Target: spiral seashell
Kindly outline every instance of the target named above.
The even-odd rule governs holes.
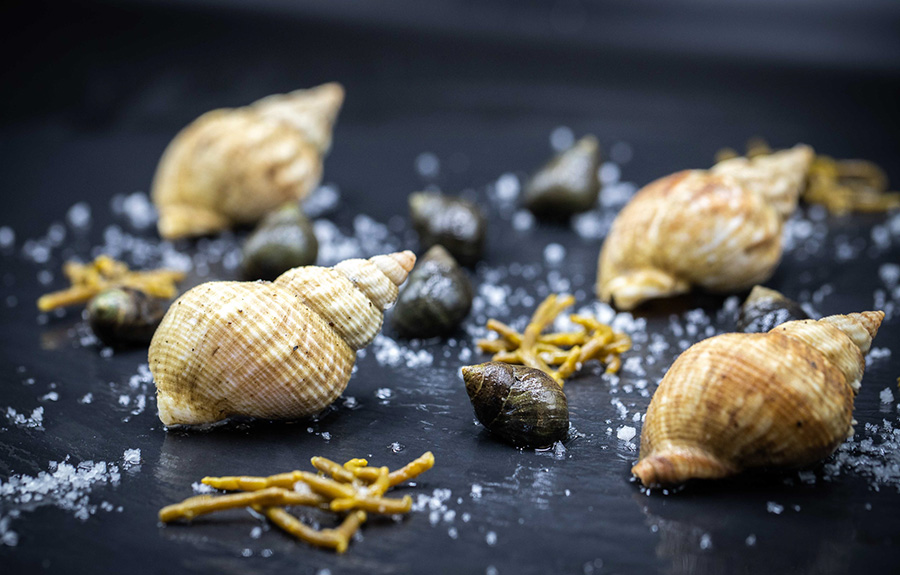
[[[168,146],[160,161],[153,181],[152,196],[159,213],[158,229],[161,236],[170,239],[214,233],[236,225],[255,223],[269,211],[289,201],[302,199],[319,183],[322,171],[322,156],[330,147],[332,127],[343,100],[344,92],[340,84],[330,83],[313,88],[264,98],[246,107],[214,110],[201,116],[181,131]]]
[[[865,357],[885,315],[881,310],[826,317],[820,320],[801,320],[784,323],[763,334],[724,334],[699,342],[682,353],[667,372],[652,399],[644,420],[639,461],[631,470],[646,486],[677,484],[692,478],[723,478],[748,469],[766,467],[800,467],[822,459],[833,452],[853,431],[852,409],[865,366]]]
[[[640,190],[617,216],[600,252],[597,291],[598,297],[626,311],[647,300],[685,293],[694,285],[716,292],[740,291],[769,278],[780,260],[782,249],[783,210],[794,206],[813,154],[807,146],[798,147],[743,163],[723,163],[709,171],[697,170],[682,171],[651,183]]]
[[[355,352],[370,343],[382,326],[384,310],[396,300],[399,288],[416,262],[413,252],[405,251],[371,258],[346,260],[331,268],[308,266],[291,269],[272,282],[208,282],[191,289],[173,303],[153,337],[149,351],[149,363],[157,388],[159,416],[165,425],[210,423],[236,415],[275,419],[297,418],[316,413],[334,401],[347,385],[355,359]]]

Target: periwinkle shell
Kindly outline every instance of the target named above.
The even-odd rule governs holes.
[[[311,223],[301,210],[299,204],[293,202],[283,206],[267,215],[246,241],[243,247],[243,261],[242,265],[244,276],[248,279],[256,279],[273,280],[287,270],[297,267],[315,264],[318,252],[318,243]]]
[[[524,195],[524,204],[536,217],[557,218],[565,218],[577,213],[587,211],[596,204],[600,189],[600,183],[598,173],[600,162],[599,144],[594,136],[585,136],[568,149],[560,153],[537,172],[526,185]]]
[[[413,227],[418,234],[422,248],[426,249],[439,244],[443,246],[463,265],[472,266],[481,259],[486,233],[486,218],[475,204],[462,199],[445,196],[437,192],[418,192],[409,195],[409,205]]]
[[[105,289],[98,294],[88,303],[87,310],[89,324],[94,334],[105,344],[112,347],[120,347],[148,345],[156,329],[168,308],[169,300],[153,297],[138,290],[126,287]]]
[[[462,367],[462,372],[467,391],[478,419],[492,434],[505,441],[519,447],[545,447],[566,438],[569,426],[568,410],[566,397],[562,389],[549,375],[538,369],[498,362],[489,362],[484,364]]]
[[[809,316],[798,303],[786,297],[778,291],[757,285],[752,290],[741,307],[737,322],[737,331],[747,333],[764,333],[783,323],[794,320],[809,319]]]
[[[468,314],[472,306],[473,290],[465,271],[461,268],[451,254],[440,245],[435,245],[426,252],[410,275],[405,286],[401,291],[392,313],[392,324],[401,336],[424,338],[439,336],[452,331]]]

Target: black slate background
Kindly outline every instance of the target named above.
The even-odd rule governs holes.
[[[454,358],[441,359],[442,343],[427,345],[437,358],[433,370],[388,369],[366,356],[346,391],[361,403],[358,409],[337,408],[316,421],[240,424],[203,433],[164,432],[152,409],[125,422],[115,397],[146,356],[140,350],[102,359],[95,349],[73,348],[66,331],[78,323],[77,313],[38,326],[30,302],[45,289],[35,280],[38,267],[15,254],[2,254],[3,293],[19,299],[14,309],[0,304],[0,404],[29,412],[54,381],[61,399],[45,405],[45,432],[9,427],[0,433],[0,479],[15,473],[35,474],[55,459],[115,461],[129,447],[143,450],[141,468],[125,471],[118,487],[97,487],[91,499],[125,507],[81,522],[57,508],[41,507],[12,522],[20,545],[0,550],[3,572],[138,573],[186,572],[485,573],[491,565],[503,573],[833,573],[897,570],[900,496],[894,487],[875,492],[859,473],[812,485],[785,485],[784,476],[758,477],[691,487],[675,495],[643,494],[628,478],[634,455],[604,433],[614,416],[610,390],[590,373],[566,386],[574,425],[586,436],[570,440],[565,460],[497,444],[475,426]],[[41,234],[77,200],[91,203],[95,224],[89,236],[73,239],[70,248],[85,255],[112,218],[107,206],[111,195],[147,189],[159,155],[176,130],[207,109],[244,104],[258,97],[331,80],[342,81],[348,93],[325,174],[342,189],[341,214],[366,213],[380,222],[406,212],[405,195],[425,184],[412,167],[417,154],[429,150],[445,161],[437,183],[446,190],[479,189],[505,172],[527,173],[549,156],[548,135],[558,125],[597,135],[606,150],[617,140],[631,144],[635,157],[622,167],[623,179],[641,184],[680,168],[708,166],[716,149],[762,134],[779,147],[802,141],[836,156],[874,159],[900,182],[895,12],[876,2],[860,5],[876,17],[804,20],[791,10],[810,45],[776,44],[782,51],[732,47],[719,33],[689,41],[654,44],[655,24],[605,43],[599,9],[588,3],[591,25],[569,41],[564,33],[529,33],[526,25],[504,29],[501,19],[484,17],[476,34],[455,25],[398,23],[395,11],[369,21],[350,5],[345,19],[314,2],[291,7],[269,2],[258,10],[222,3],[109,2],[105,3],[29,3],[5,8],[0,123],[0,161],[4,202],[0,222],[15,229],[18,243]],[[344,557],[315,550],[272,531],[250,539],[256,521],[241,512],[184,526],[159,527],[154,516],[160,506],[190,495],[190,483],[207,474],[270,473],[303,466],[316,453],[339,460],[366,455],[375,463],[397,466],[430,448],[439,462],[409,494],[450,488],[455,520],[432,528],[424,511],[399,522],[372,521]],[[871,307],[879,263],[900,261],[897,244],[884,255],[836,264],[825,256],[802,261],[788,254],[770,285],[792,293],[816,288],[799,280],[801,270],[836,290],[818,309],[823,315]],[[567,247],[565,274],[583,274],[589,294],[599,245],[560,227],[539,227],[526,242],[504,221],[494,222],[486,263],[539,262],[545,244],[558,241]],[[900,326],[896,319],[884,326],[875,344],[896,352],[868,369],[854,413],[860,423],[898,420],[896,409],[883,413],[877,394],[900,376]],[[702,306],[713,314],[724,298],[700,295],[643,310],[651,330],[666,325],[668,312]],[[865,238],[883,215],[829,220],[833,233]],[[848,38],[861,43],[852,60],[807,56]],[[711,26],[740,14],[687,2]],[[395,393],[385,405],[373,395],[383,386]],[[768,500],[787,507],[780,516],[765,511]],[[764,29],[769,19],[749,18],[746,26]],[[859,24],[875,20],[871,34],[860,33]],[[712,549],[700,549],[701,535],[710,534]],[[88,391],[95,395],[90,406],[76,401]],[[481,499],[471,497],[471,484],[483,486]],[[406,447],[397,455],[387,447],[396,440]],[[743,543],[751,532],[758,537],[755,548]],[[488,531],[497,533],[497,545],[486,544]]]

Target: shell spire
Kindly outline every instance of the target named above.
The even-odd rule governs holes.
[[[296,418],[318,412],[336,399],[347,385],[355,359],[355,351],[370,343],[381,328],[384,310],[397,299],[398,290],[416,261],[413,252],[406,251],[372,258],[346,260],[331,268],[308,266],[291,269],[273,282],[208,282],[191,289],[173,303],[153,337],[149,352],[149,363],[157,388],[159,415],[165,425],[210,423],[236,415],[275,419]]]
[[[310,89],[267,97],[245,107],[213,110],[202,115],[178,133],[162,154],[152,185],[152,198],[159,212],[158,230],[162,238],[171,239],[215,233],[236,225],[253,224],[278,206],[304,198],[319,183],[322,173],[322,158],[329,148],[333,124],[343,101],[343,87],[333,83]]]
[[[884,316],[883,312],[864,312],[812,320],[798,320],[782,324],[763,334],[725,334],[704,340],[690,347],[673,363],[660,384],[647,411],[641,437],[640,460],[631,470],[645,486],[676,484],[695,478],[722,478],[756,467],[802,467],[828,456],[852,431],[853,402],[865,365],[864,356]]]

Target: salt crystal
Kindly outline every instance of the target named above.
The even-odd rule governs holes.
[[[495,187],[498,199],[505,202],[511,202],[515,200],[519,194],[520,189],[520,185],[517,175],[510,173],[505,173],[500,176],[496,182]]]
[[[701,536],[700,543],[700,548],[703,550],[707,550],[712,549],[712,541],[710,533],[705,533]]]
[[[208,494],[215,493],[216,489],[206,484],[199,482],[193,482],[191,485],[194,493],[199,494]]]
[[[598,171],[598,176],[602,184],[608,185],[619,181],[621,174],[619,166],[612,162],[603,162]]]
[[[91,392],[86,393],[83,397],[79,399],[79,403],[84,404],[90,404],[93,400],[93,396]]]
[[[625,441],[629,441],[635,437],[636,433],[636,428],[629,426],[623,426],[617,429],[617,438]]]
[[[58,393],[54,391],[52,391],[39,398],[42,401],[54,401],[52,402],[58,401],[59,397]]]
[[[752,547],[756,545],[757,538],[756,538],[755,534],[751,534],[746,537],[745,541],[745,545],[749,547]]]
[[[482,497],[482,493],[483,489],[481,485],[477,484],[473,484],[471,487],[471,491],[470,496],[474,499],[479,499]]]
[[[888,386],[881,391],[879,395],[881,403],[886,404],[890,403],[894,401],[894,396],[892,391]]]
[[[777,514],[781,514],[784,510],[784,506],[781,505],[775,502],[769,501],[766,506],[769,513]]]
[[[497,534],[493,531],[488,531],[485,538],[486,542],[489,546],[493,546],[496,545],[497,541]]]
[[[378,388],[375,393],[376,398],[383,400],[389,400],[392,396],[392,390],[389,388]]]
[[[134,449],[126,449],[123,454],[123,459],[125,466],[138,465],[141,461],[141,451],[139,447]]]
[[[11,227],[7,226],[2,226],[0,229],[0,249],[8,249],[14,246],[15,240],[15,232]]]
[[[91,223],[91,209],[89,203],[81,201],[71,206],[67,212],[66,219],[69,225],[75,230],[83,231],[90,227]]]
[[[261,537],[262,533],[262,528],[258,526],[256,526],[252,528],[250,533],[250,537],[254,539],[258,539]]]
[[[303,212],[310,218],[317,218],[335,209],[340,201],[340,190],[336,184],[327,183],[321,185],[303,201]]]
[[[528,210],[520,209],[514,213],[511,221],[513,229],[517,231],[526,231],[531,229],[534,227],[535,221],[534,215]]]
[[[401,452],[405,449],[404,445],[398,442],[393,442],[389,445],[389,449],[394,453],[398,453]]]
[[[566,251],[564,247],[557,243],[550,243],[544,248],[543,255],[544,259],[547,264],[553,266],[558,265],[565,259]]]
[[[437,156],[430,152],[423,152],[418,155],[415,160],[415,168],[417,173],[424,178],[434,178],[440,173],[440,162]]]
[[[573,131],[568,126],[558,126],[550,133],[550,145],[555,151],[560,152],[569,149],[574,143],[575,139]]]

